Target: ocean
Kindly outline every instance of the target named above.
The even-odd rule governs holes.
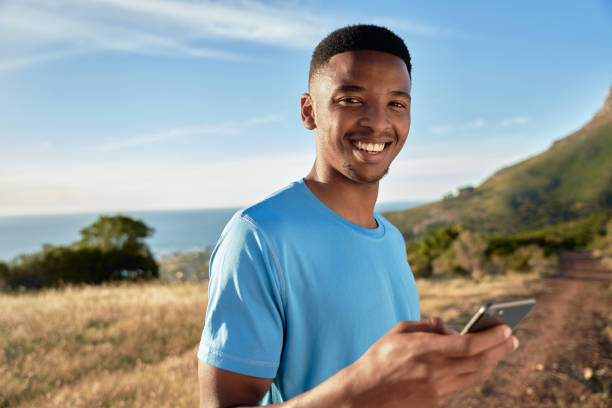
[[[144,221],[147,225],[155,229],[155,233],[146,241],[156,257],[199,250],[214,246],[225,225],[237,210],[236,208],[226,208],[224,209],[207,209],[121,212],[121,214]],[[80,239],[79,230],[93,223],[100,215],[114,215],[115,213],[77,214],[0,216],[0,260],[7,262],[21,254],[40,251],[43,244],[66,245]],[[415,206],[424,202],[395,202],[377,204],[377,211],[388,211]]]

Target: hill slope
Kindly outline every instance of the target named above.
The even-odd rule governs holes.
[[[546,151],[516,164],[500,170],[475,189],[462,191],[458,196],[410,209],[385,214],[408,238],[422,233],[429,229],[452,223],[463,223],[475,231],[511,233],[518,232],[597,213],[603,210],[612,208],[612,87],[607,100],[590,122],[577,131],[556,142]]]

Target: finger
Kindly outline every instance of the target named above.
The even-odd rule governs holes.
[[[433,317],[433,318],[417,321],[401,321],[394,326],[389,332],[403,333],[422,332],[441,334],[449,334],[448,329],[443,322],[439,317]]]
[[[436,332],[440,334],[456,334],[460,333],[455,330],[450,328],[445,324],[441,318],[437,317],[430,319],[435,327],[436,328]]]
[[[506,325],[499,325],[477,333],[471,333],[464,335],[450,335],[442,336],[434,343],[429,344],[433,348],[438,348],[440,352],[444,353],[449,356],[463,357],[464,356],[473,356],[478,354],[485,350],[507,341],[511,335],[511,329]]]
[[[516,348],[515,343],[519,341],[513,336],[502,343],[485,350],[480,353],[473,356],[461,357],[449,357],[444,359],[441,363],[441,367],[433,372],[433,379],[437,380],[444,377],[473,373],[485,370],[489,367],[494,366],[502,359]]]
[[[439,380],[436,385],[437,393],[439,400],[443,401],[449,397],[453,393],[463,389],[480,385],[486,381],[492,374],[497,365],[498,364],[492,364],[480,367],[480,369],[475,371],[445,377]]]

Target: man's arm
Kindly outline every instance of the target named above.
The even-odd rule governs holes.
[[[375,407],[379,408],[410,407],[436,407],[455,391],[479,384],[489,376],[499,361],[518,346],[518,340],[510,335],[511,331],[508,326],[500,325],[482,332],[464,335],[451,334],[439,318],[415,322],[400,322],[374,344],[356,361],[316,387],[282,404],[272,405],[272,407],[301,408]],[[222,408],[256,406],[271,385],[272,379],[251,377],[225,371],[199,362],[201,407]]]
[[[273,378],[261,378],[244,375],[221,369],[210,365],[198,360],[198,372],[200,387],[200,408],[221,408],[241,406],[256,406],[266,393],[273,381]]]

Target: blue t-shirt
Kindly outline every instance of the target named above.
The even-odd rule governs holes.
[[[404,241],[400,232],[378,213],[373,213],[379,226],[369,229],[353,224],[332,211],[313,195],[301,179],[259,203],[236,213],[225,228],[211,257],[208,309],[198,354],[200,360],[216,367],[250,376],[274,378],[272,386],[259,405],[283,402],[314,387],[355,361],[375,342],[400,320],[420,320],[419,301],[415,282],[407,261]]]

